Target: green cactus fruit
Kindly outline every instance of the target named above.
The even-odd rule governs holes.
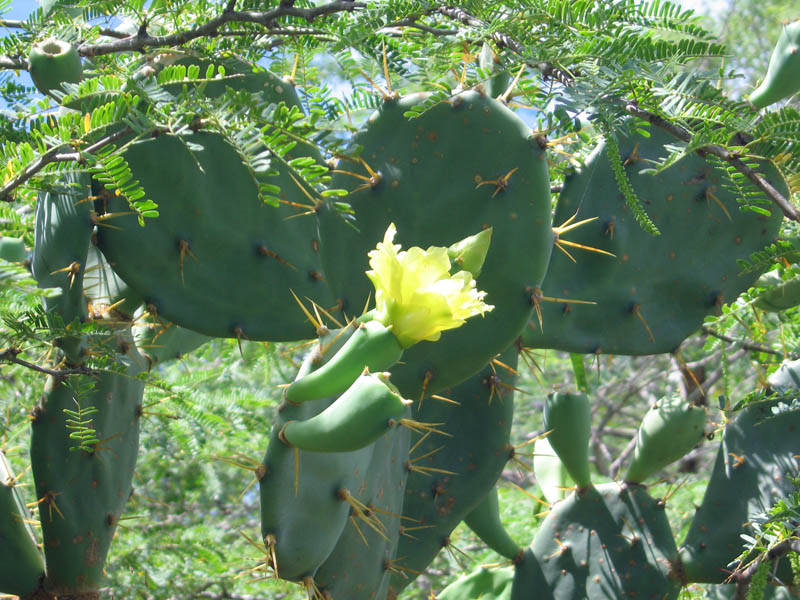
[[[178,326],[173,323],[152,317],[143,306],[134,315],[134,324],[132,328],[133,337],[138,349],[146,359],[150,368],[167,361],[178,359],[209,341],[209,336]]]
[[[411,432],[405,428],[396,428],[374,443],[368,470],[360,488],[352,491],[357,504],[352,508],[350,518],[333,551],[317,571],[315,579],[326,598],[357,600],[382,600],[386,598],[391,576],[403,569],[403,557],[396,552],[403,524],[408,522],[401,515],[408,472],[406,466],[410,443]]]
[[[0,259],[10,262],[24,262],[28,256],[28,252],[23,241],[17,238],[5,237],[0,236]]]
[[[255,180],[235,149],[218,134],[201,132],[186,136],[163,135],[133,144],[123,155],[150,198],[159,205],[159,217],[140,227],[124,198],[113,196],[104,201],[109,227],[99,227],[98,240],[101,250],[118,275],[144,298],[151,314],[210,336],[255,340],[294,340],[314,337],[315,329],[294,298],[312,298],[325,308],[333,305],[321,277],[313,218],[296,216],[290,206],[270,207],[259,201]],[[171,179],[164,180],[162,164],[170,165]],[[226,210],[220,209],[223,198]]]
[[[414,573],[422,572],[441,550],[449,544],[449,536],[462,520],[479,504],[495,485],[509,459],[515,454],[509,439],[514,411],[513,389],[518,355],[516,346],[512,345],[480,372],[462,383],[439,393],[438,398],[428,397],[414,406],[413,419],[423,422],[443,424],[438,428],[453,436],[416,434],[412,436],[413,451],[407,458],[408,480],[402,509],[404,534],[400,539],[397,552],[401,572],[392,575],[392,591],[397,594],[414,580]]]
[[[40,402],[32,413],[30,456],[37,497],[47,569],[45,589],[56,596],[96,597],[103,584],[103,566],[115,529],[132,490],[132,480],[138,449],[139,428],[142,406],[143,383],[136,378],[143,360],[136,352],[129,334],[117,331],[106,343],[118,353],[116,363],[123,368],[122,372],[104,371],[96,375],[78,375],[63,379],[49,378]]]
[[[730,575],[731,563],[742,553],[743,544],[740,534],[752,534],[748,524],[751,518],[762,513],[796,489],[789,478],[800,476],[800,459],[798,455],[797,433],[800,428],[800,410],[792,410],[776,401],[750,404],[726,425],[708,485],[702,503],[697,510],[681,549],[681,556],[687,581],[703,583],[723,583]],[[780,567],[788,571],[785,558]]]
[[[546,437],[537,440],[534,445],[533,466],[536,481],[546,499],[551,505],[565,498],[574,484],[566,469]]]
[[[513,560],[523,551],[520,547],[510,536],[503,525],[500,516],[497,488],[495,486],[484,498],[464,519],[465,523],[488,547],[504,557]]]
[[[290,420],[283,425],[280,436],[283,441],[293,447],[308,451],[321,452],[346,452],[358,450],[372,443],[396,426],[408,411],[410,401],[404,400],[389,380],[389,373],[365,373],[356,379],[348,389],[323,411],[314,417],[300,421]],[[357,331],[351,338],[357,336]]]
[[[767,72],[761,84],[749,97],[750,102],[759,109],[791,96],[800,90],[800,20],[784,25],[770,59]]]
[[[376,444],[351,452],[309,452],[288,446],[280,440],[280,431],[285,423],[291,420],[300,421],[313,418],[322,412],[335,401],[335,397],[298,405],[284,404],[278,414],[260,472],[261,519],[262,535],[266,545],[274,552],[274,566],[279,577],[295,581],[312,578],[337,545],[346,527],[353,508],[353,500],[359,492],[369,486],[367,478]],[[300,376],[319,368],[344,345],[356,329],[349,327],[341,331],[332,331],[321,337],[317,346],[307,357],[300,370]]]
[[[392,369],[392,380],[406,397],[417,398],[423,390],[433,394],[467,379],[514,341],[532,312],[531,292],[542,280],[552,247],[549,175],[544,152],[532,131],[514,113],[500,103],[470,90],[440,101],[414,118],[403,116],[407,111],[421,110],[428,97],[420,94],[384,102],[353,141],[357,155],[339,161],[330,186],[351,190],[348,200],[354,212],[355,228],[330,203],[317,211],[325,276],[345,315],[358,314],[375,291],[365,273],[369,268],[368,252],[374,249],[391,222],[396,225],[398,243],[404,248],[446,247],[491,226],[491,242],[480,274],[476,279],[476,288],[487,293],[485,301],[495,307],[491,312],[468,319],[461,327],[443,332],[439,341],[417,343],[405,351],[403,362]]]
[[[368,321],[360,324],[339,351],[326,362],[324,366],[298,379],[287,388],[284,396],[287,402],[300,403],[340,394],[346,390],[366,368],[372,371],[383,371],[393,366],[402,357],[403,349],[390,329],[375,321]]]
[[[29,71],[34,84],[41,93],[52,96],[54,91],[60,91],[63,83],[78,83],[82,76],[82,69],[81,60],[74,46],[65,41],[54,39],[48,39],[34,44],[28,57]]]
[[[59,313],[67,324],[77,318],[83,320],[87,315],[87,304],[83,292],[83,281],[93,224],[90,203],[86,200],[90,197],[89,176],[84,173],[71,173],[65,175],[62,182],[51,192],[41,192],[36,203],[35,240],[32,258],[32,272],[41,288],[60,288],[61,294],[45,298],[45,309]]]
[[[513,567],[499,568],[493,568],[479,567],[478,569],[460,578],[446,587],[442,592],[436,595],[436,600],[511,600],[511,594],[515,571]]]
[[[581,169],[567,177],[558,201],[555,219],[560,239],[608,252],[615,256],[562,247],[572,255],[555,249],[541,293],[541,322],[536,316],[522,334],[525,347],[561,349],[568,352],[644,355],[675,351],[682,341],[700,327],[705,316],[718,310],[722,303],[731,302],[755,282],[758,272],[740,274],[739,261],[764,248],[775,240],[783,217],[781,211],[751,185],[741,193],[770,216],[739,209],[739,195],[722,167],[691,152],[659,173],[647,171],[670,154],[665,145],[675,146],[675,139],[658,127],[651,127],[649,137],[636,133],[617,136],[626,176],[661,234],[655,237],[644,231],[626,206],[603,143],[592,152]],[[786,195],[788,191],[782,177],[774,167],[761,163],[762,175]],[[570,230],[571,224],[597,217],[592,221]]]
[[[571,495],[554,506],[541,525],[530,547],[518,563],[511,600],[538,598],[550,600],[616,600],[627,597],[676,599],[682,586],[675,543],[663,505],[650,497],[642,486],[628,486],[611,483],[589,487]]]
[[[626,482],[641,483],[646,478],[685,455],[703,439],[706,416],[703,408],[689,404],[679,396],[662,398],[653,405],[645,416],[638,431],[634,455],[625,477]]]
[[[765,292],[761,293],[756,300],[754,305],[763,310],[770,312],[779,312],[787,310],[800,304],[800,277],[794,277],[785,281],[777,272],[771,272],[762,276],[758,282],[758,286],[767,288]]]
[[[44,576],[44,563],[35,541],[35,537],[31,528],[26,522],[29,517],[27,509],[15,487],[15,478],[4,453],[0,450],[0,593],[16,595],[24,597],[30,595],[39,587]]]
[[[549,431],[548,440],[570,476],[576,483],[579,489],[585,488],[591,484],[591,477],[589,465],[589,442],[591,434],[591,409],[588,397],[584,394],[576,394],[557,392],[548,396],[544,404],[544,428]]]
[[[455,265],[461,270],[469,271],[475,279],[479,276],[491,243],[492,228],[487,228],[479,233],[468,237],[448,247],[448,254]]]
[[[768,377],[768,383],[771,390],[779,394],[788,394],[794,391],[800,390],[800,359],[793,361],[784,361],[779,368]]]

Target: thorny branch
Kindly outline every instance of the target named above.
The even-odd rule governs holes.
[[[737,585],[736,598],[744,600],[747,596],[747,592],[751,581],[761,563],[765,560],[772,562],[773,564],[781,558],[793,552],[800,553],[800,538],[793,537],[782,540],[770,548],[765,555],[758,560],[753,561],[747,568],[735,571],[731,578],[735,580]]]
[[[71,375],[97,375],[102,373],[102,371],[86,367],[79,367],[72,369],[50,369],[22,359],[18,358],[19,350],[13,348],[0,351],[0,363],[4,362],[18,365],[48,375],[59,378]]]
[[[782,211],[787,218],[800,222],[800,212],[777,190],[757,172],[744,163],[739,156],[718,145],[709,145],[696,150],[701,154],[711,154],[729,163],[738,171],[743,174],[772,200]],[[643,119],[654,125],[663,129],[675,137],[685,142],[690,142],[693,136],[690,131],[638,106],[633,103],[626,103],[624,107],[625,111],[632,115]]]
[[[59,162],[84,162],[84,154],[90,154],[109,144],[124,138],[131,132],[127,127],[103,138],[82,151],[65,151],[70,146],[64,145],[55,147],[43,154],[26,168],[21,174],[4,185],[0,190],[0,201],[13,202],[12,192],[37,174],[49,164]]]
[[[717,332],[712,329],[707,327],[702,327],[702,333],[709,336],[715,337],[730,344],[738,346],[746,350],[774,355],[784,357],[783,353],[757,343],[750,343],[738,340],[735,339],[721,333]]]

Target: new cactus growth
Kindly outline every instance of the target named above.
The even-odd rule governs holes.
[[[498,494],[495,486],[483,499],[464,519],[468,527],[490,548],[507,559],[515,559],[524,551],[510,536],[503,526],[500,518]]]
[[[645,416],[638,431],[634,455],[624,479],[629,482],[640,483],[654,473],[685,455],[703,439],[706,418],[704,408],[688,404],[681,397],[665,397],[654,404]]]
[[[759,87],[749,97],[750,102],[759,109],[791,96],[800,90],[800,20],[784,25],[770,59],[767,72]]]
[[[544,428],[549,431],[548,440],[570,476],[576,483],[579,489],[589,486],[591,482],[589,463],[589,443],[591,432],[591,410],[588,398],[585,394],[575,394],[558,392],[549,395],[544,406]]]
[[[546,436],[537,440],[534,445],[533,467],[537,483],[547,501],[552,504],[566,497],[569,490],[574,484],[562,462],[552,447]]]
[[[0,449],[0,593],[7,593],[25,597],[31,594],[39,587],[44,576],[44,564],[41,554],[36,546],[36,541],[30,526],[26,523],[29,518],[27,509],[15,487],[17,481],[4,454]]]
[[[436,596],[437,600],[459,600],[470,599],[493,600],[511,600],[512,585],[514,580],[514,568],[510,567],[499,569],[492,569],[481,567],[475,571],[460,578],[451,584]]]

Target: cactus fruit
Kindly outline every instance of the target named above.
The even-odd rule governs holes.
[[[591,477],[589,465],[589,444],[591,433],[591,409],[588,397],[584,394],[576,394],[558,392],[548,395],[544,405],[544,428],[549,431],[548,440],[570,476],[576,483],[579,489],[585,488],[591,484]]]
[[[677,550],[663,506],[650,497],[642,486],[629,486],[610,483],[590,487],[574,493],[555,505],[542,523],[530,547],[518,563],[512,596],[513,600],[528,600],[532,597],[557,600],[644,598],[674,599],[678,597],[682,582],[679,577]]]
[[[679,396],[661,398],[650,409],[645,416],[638,431],[634,455],[625,477],[626,482],[640,483],[654,473],[685,455],[703,439],[706,416],[703,408],[689,404]]]
[[[27,509],[15,487],[16,480],[4,453],[0,449],[0,594],[12,594],[25,597],[31,594],[39,587],[44,575],[44,565],[31,528],[25,521],[29,518]]]
[[[41,93],[52,96],[54,90],[61,90],[63,83],[78,83],[82,76],[82,69],[81,60],[74,46],[64,41],[55,39],[47,39],[34,45],[28,57],[30,75],[36,87]]]
[[[642,355],[670,352],[701,325],[705,316],[732,300],[754,283],[759,273],[741,274],[737,260],[746,258],[775,240],[783,215],[762,196],[748,195],[748,202],[764,200],[762,208],[771,212],[768,217],[741,209],[724,169],[692,152],[655,175],[646,171],[669,154],[665,147],[676,141],[659,128],[651,128],[649,138],[636,133],[618,139],[626,175],[661,235],[652,237],[637,223],[623,199],[603,143],[594,150],[581,169],[567,177],[557,205],[555,221],[565,230],[569,221],[598,217],[563,236],[569,241],[612,253],[615,257],[589,252],[575,253],[574,262],[564,252],[554,251],[540,296],[557,301],[541,303],[541,321],[533,319],[522,335],[526,347],[559,349],[572,352]],[[780,174],[771,166],[762,164],[762,174],[784,193],[788,192]]]
[[[537,440],[534,445],[533,466],[536,482],[546,500],[551,504],[563,499],[568,495],[569,488],[575,486],[566,469],[546,437]]]
[[[501,103],[467,90],[444,100],[412,119],[403,114],[420,108],[427,98],[423,94],[385,101],[354,140],[361,154],[340,161],[331,182],[332,187],[349,189],[357,230],[350,226],[332,206],[323,206],[318,212],[324,273],[345,314],[358,314],[371,294],[370,281],[364,274],[368,267],[367,252],[375,246],[375,232],[383,232],[394,221],[402,247],[449,245],[490,227],[493,235],[480,276],[476,277],[477,289],[487,292],[486,301],[496,309],[452,331],[445,331],[436,343],[422,342],[406,350],[403,363],[392,369],[392,380],[406,397],[417,398],[423,390],[433,394],[466,379],[481,369],[493,356],[513,342],[532,312],[531,291],[542,280],[552,246],[550,215],[549,175],[544,152],[528,127]],[[340,260],[343,255],[353,256],[353,260]]]
[[[509,535],[503,526],[500,518],[497,488],[493,487],[484,498],[464,519],[465,524],[490,548],[502,556],[512,560],[519,556],[522,551],[520,547]]]
[[[128,333],[118,332],[105,342],[117,353],[116,364],[123,368],[122,372],[104,371],[94,376],[78,375],[65,380],[49,377],[40,402],[32,413],[30,454],[39,508],[47,570],[45,587],[49,593],[80,598],[96,598],[103,581],[103,566],[115,529],[132,489],[132,478],[137,455],[143,383],[136,378],[142,364]],[[88,442],[79,438],[90,430],[94,430],[95,441]],[[95,413],[85,413],[83,409],[94,409]]]
[[[408,480],[402,511],[404,517],[403,530],[397,553],[404,571],[392,576],[392,591],[397,594],[413,580],[413,574],[423,571],[437,554],[448,545],[451,532],[484,498],[494,486],[504,467],[515,452],[509,441],[514,411],[513,387],[518,354],[517,349],[513,344],[493,362],[468,380],[443,392],[439,398],[428,397],[419,405],[414,405],[414,420],[441,424],[446,436],[436,434],[412,436],[413,450],[407,458]]]
[[[0,236],[0,259],[10,262],[23,262],[27,259],[28,253],[24,243],[21,239]]]
[[[479,567],[478,569],[460,578],[446,587],[442,592],[436,595],[436,600],[511,600],[512,585],[514,580],[514,567],[494,568]]]
[[[371,371],[383,371],[394,365],[402,356],[403,350],[392,331],[379,322],[371,320],[357,325],[342,348],[321,367],[294,381],[285,391],[286,402],[295,403],[306,402],[340,394],[349,388],[366,367]]]
[[[280,434],[281,440],[293,447],[312,452],[346,452],[358,450],[371,444],[398,424],[406,413],[410,401],[404,400],[389,380],[389,373],[364,373],[340,396],[324,410],[313,417],[300,421],[290,420],[283,424]],[[357,331],[350,339],[357,336]]]
[[[800,91],[800,20],[784,25],[770,59],[767,72],[761,84],[749,97],[750,102],[758,108],[763,108],[790,96]]]
[[[797,432],[800,427],[800,410],[781,410],[777,401],[751,403],[726,425],[709,483],[702,502],[695,515],[681,549],[681,555],[687,579],[695,582],[722,583],[729,577],[730,563],[739,556],[743,549],[740,534],[749,532],[746,525],[750,518],[766,510],[795,489],[789,478],[800,476],[800,459],[797,455]]]

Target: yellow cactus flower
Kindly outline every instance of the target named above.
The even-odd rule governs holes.
[[[369,253],[371,270],[366,273],[376,289],[376,307],[375,318],[386,326],[391,328],[401,345],[406,348],[422,340],[435,341],[439,339],[442,331],[459,327],[470,317],[490,311],[494,307],[483,302],[486,292],[476,290],[476,283],[469,271],[450,272],[451,265],[447,248],[433,246],[425,250],[415,246],[403,252],[401,246],[393,243],[397,228],[392,222],[387,229],[383,241],[377,244],[377,248]]]

